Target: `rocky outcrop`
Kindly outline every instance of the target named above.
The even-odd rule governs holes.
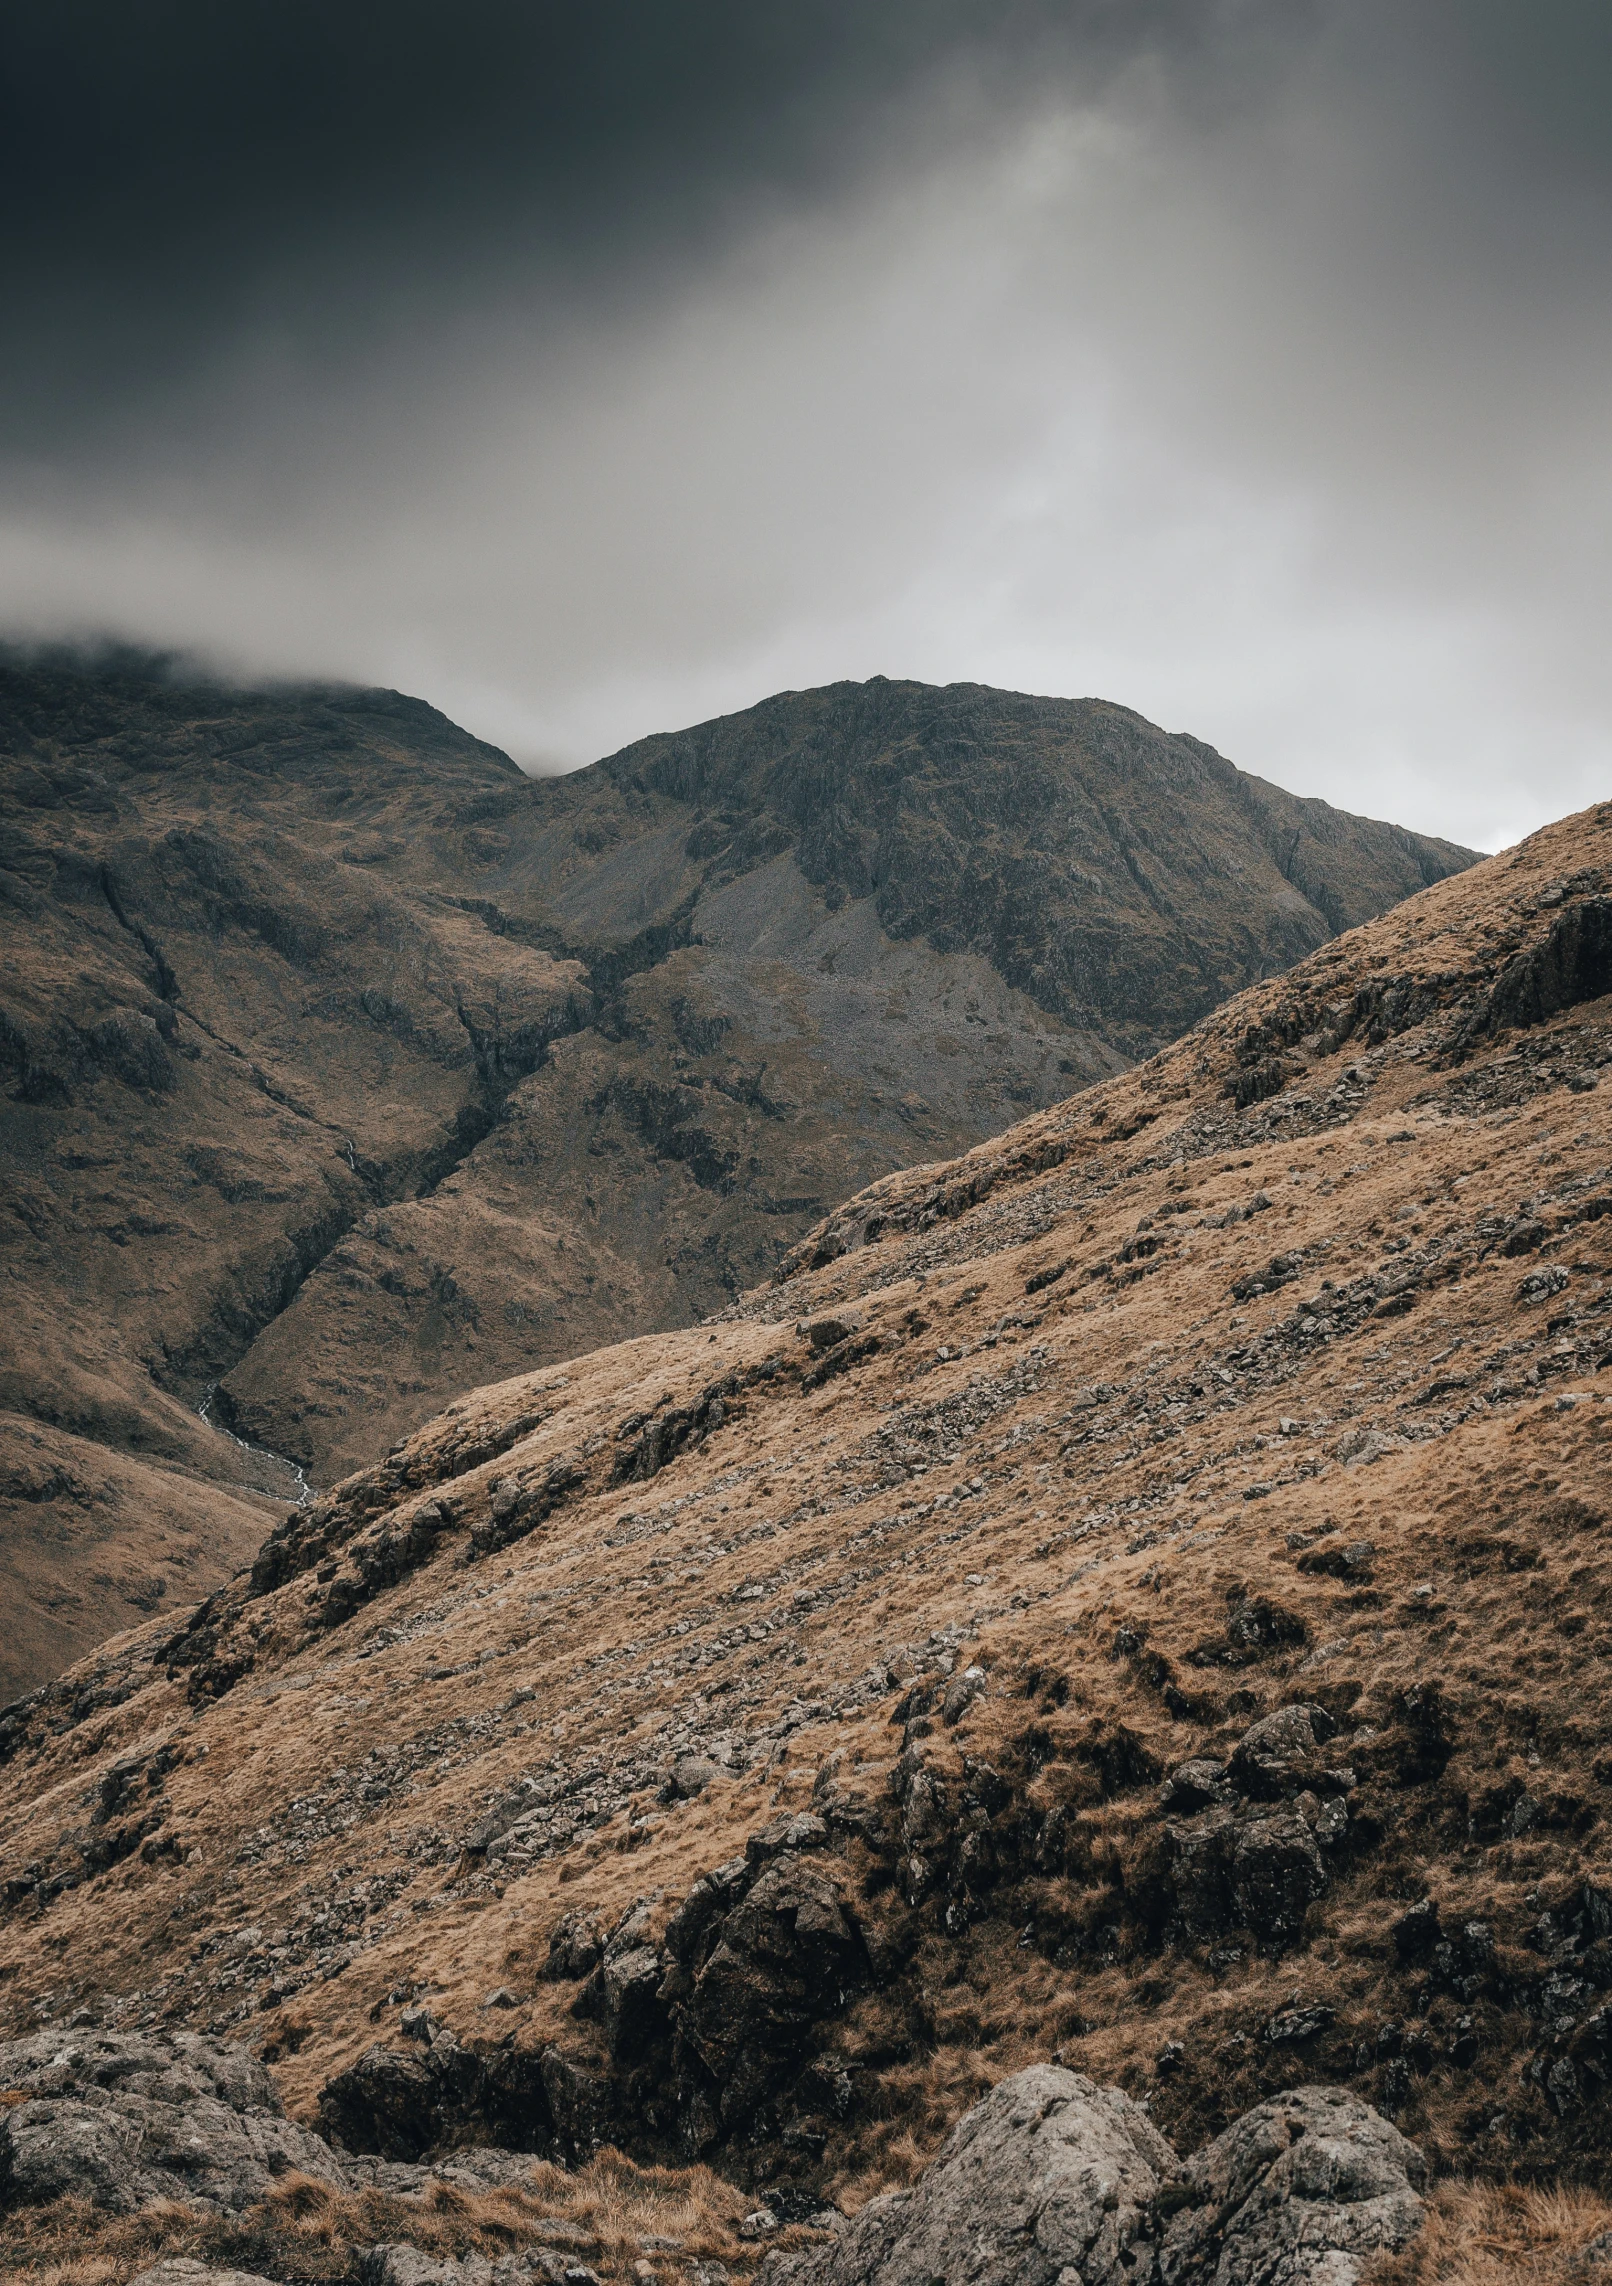
[[[795,2256],[771,2255],[762,2274],[763,2286],[1045,2286],[1344,2286],[1356,2286],[1368,2255],[1404,2244],[1419,2227],[1425,2164],[1415,2147],[1360,2100],[1337,2090],[1298,2089],[1245,2115],[1184,2167],[1137,2103],[1074,2072],[1041,2064],[1007,2079],[963,2119],[914,2190],[873,2200],[828,2246]]]
[[[1184,2166],[1143,2108],[1123,2092],[1048,2063],[1010,2077],[964,2117],[914,2190],[877,2197],[825,2245],[767,2262],[762,2286],[1048,2286],[1354,2286],[1367,2255],[1404,2244],[1419,2226],[1422,2155],[1384,2119],[1347,2091],[1303,2087],[1255,2107]],[[24,2095],[0,2124],[0,2206],[12,2210],[74,2197],[90,2208],[125,2214],[169,2200],[203,2212],[239,2213],[292,2169],[337,2191],[479,2191],[520,2181],[530,2163],[498,2149],[464,2149],[427,2168],[383,2158],[340,2159],[323,2140],[286,2119],[264,2066],[239,2045],[187,2035],[145,2039],[101,2035],[63,2044],[48,2036],[0,2047],[0,2074]],[[757,2026],[775,2026],[786,2071],[791,2011],[778,2000],[812,1970],[841,1973],[849,1927],[816,1872],[780,1852],[717,1921],[694,1984],[726,1954],[744,1965],[713,1980],[705,2029],[714,2084],[753,2105],[776,2074],[755,2079]],[[370,2247],[356,2273],[370,2286],[509,2286],[532,2277],[589,2286],[594,2274],[569,2251],[583,2234],[556,2220],[544,2244],[492,2264],[480,2256],[448,2261],[401,2242]],[[175,2256],[143,2274],[146,2286],[259,2286],[251,2275]],[[734,2044],[715,2042],[725,2003],[737,1991]],[[797,1932],[793,1946],[778,1947],[780,1920]],[[699,2016],[685,2017],[681,2036],[692,2043]]]
[[[1046,2064],[1012,2076],[964,2117],[915,2190],[871,2201],[830,2247],[796,2258],[772,2257],[766,2274],[773,2286],[932,2286],[967,2279],[972,2286],[1134,2285],[1152,2259],[1153,2211],[1161,2186],[1177,2173],[1175,2155],[1140,2107],[1123,2093]]]
[[[345,2147],[401,2160],[471,2137],[570,2160],[585,2159],[606,2140],[694,2157],[797,2110],[793,2094],[826,2030],[873,1978],[863,1934],[844,1892],[844,1873],[816,1857],[830,1833],[823,1819],[796,1813],[752,1834],[745,1853],[697,1879],[658,1939],[652,1937],[649,1902],[640,1900],[610,1930],[568,1917],[553,1934],[547,1974],[558,1981],[581,1980],[570,2011],[599,2043],[531,2050],[469,2047],[422,2010],[406,2012],[409,2050],[377,2043],[326,2084],[320,2097],[320,2123]]]
[[[784,1849],[757,1873],[753,1864],[720,1869],[693,1893],[666,1936],[671,1968],[657,1997],[669,2011],[674,2031],[674,2055],[686,2107],[682,2138],[692,2154],[754,2118],[765,2102],[800,2070],[815,2031],[842,2011],[850,1995],[869,1980],[867,1959],[858,1925],[828,1872],[796,1849]]]
[[[319,2110],[320,2126],[345,2149],[397,2162],[414,2162],[437,2147],[480,2141],[516,2152],[547,2154],[555,2148],[556,2130],[548,2094],[548,2056],[501,2047],[486,2051],[466,2047],[448,2030],[421,2011],[410,2013],[414,2046],[404,2051],[377,2042],[323,2087]]]
[[[204,2209],[237,2210],[263,2197],[277,2178],[293,2168],[338,2189],[347,2187],[343,2166],[321,2138],[288,2119],[266,2068],[240,2045],[191,2034],[146,2036],[44,2034],[0,2045],[0,2084],[25,2095],[0,2117],[0,2209],[41,2204],[59,2197],[78,2197],[97,2207],[125,2213],[163,2198]]]
[[[1186,2200],[1164,2230],[1159,2264],[1163,2286],[1355,2286],[1370,2255],[1405,2244],[1419,2227],[1427,2168],[1420,2152],[1386,2120],[1346,2090],[1297,2088],[1248,2112],[1189,2162],[1181,2179]]]

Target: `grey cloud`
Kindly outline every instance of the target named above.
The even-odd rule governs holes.
[[[100,629],[202,646],[246,668],[357,674],[408,684],[533,760],[568,761],[786,685],[876,671],[1106,693],[1200,734],[1282,782],[1467,840],[1495,841],[1604,787],[1610,690],[1600,629],[1608,576],[1612,21],[1601,6],[1471,0],[1032,4],[498,7],[166,9],[61,8],[14,32],[0,160],[14,230],[0,259],[15,351],[0,382],[0,616],[25,633]]]

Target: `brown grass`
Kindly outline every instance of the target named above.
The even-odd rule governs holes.
[[[1569,2184],[1544,2188],[1451,2181],[1441,2185],[1429,2203],[1426,2221],[1417,2239],[1397,2255],[1381,2258],[1367,2273],[1368,2286],[1576,2286],[1607,2274],[1593,2258],[1586,2262],[1585,2248],[1612,2229],[1612,2204],[1595,2192]]]
[[[643,2168],[608,2149],[574,2173],[540,2161],[522,2185],[475,2194],[440,2181],[419,2197],[371,2190],[345,2196],[304,2175],[288,2175],[264,2202],[235,2217],[206,2217],[176,2203],[160,2202],[131,2217],[108,2218],[72,2200],[9,2218],[10,2237],[0,2279],[35,2286],[123,2286],[142,2269],[165,2257],[186,2256],[312,2285],[347,2277],[355,2249],[400,2239],[433,2256],[504,2255],[545,2242],[541,2225],[559,2218],[589,2236],[583,2258],[606,2282],[630,2278],[648,2237],[681,2241],[672,2258],[650,2254],[657,2269],[673,2276],[694,2260],[719,2260],[742,2280],[763,2250],[737,2236],[737,2225],[751,2202],[707,2168]],[[803,2242],[808,2234],[792,2230],[771,2243]]]

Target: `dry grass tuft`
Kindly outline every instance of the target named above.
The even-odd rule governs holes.
[[[1612,2229],[1612,2203],[1593,2191],[1569,2184],[1544,2188],[1451,2181],[1441,2185],[1429,2202],[1425,2226],[1414,2243],[1395,2256],[1383,2258],[1367,2274],[1369,2286],[1588,2286],[1612,2274],[1612,2269],[1584,2251]]]
[[[264,2202],[237,2217],[206,2217],[186,2207],[163,2203],[126,2218],[109,2218],[71,2200],[13,2218],[0,2281],[6,2286],[124,2286],[139,2270],[165,2256],[190,2256],[311,2286],[347,2278],[355,2250],[388,2240],[404,2241],[433,2256],[504,2255],[544,2241],[543,2225],[560,2219],[588,2236],[587,2262],[605,2281],[629,2280],[647,2237],[681,2241],[677,2254],[654,2259],[667,2286],[675,2286],[688,2262],[719,2259],[741,2280],[753,2268],[762,2249],[739,2239],[736,2227],[751,2202],[707,2168],[669,2169],[640,2166],[609,2149],[574,2173],[540,2161],[521,2185],[479,2193],[438,2181],[419,2197],[370,2190],[344,2195],[303,2174],[286,2175]]]

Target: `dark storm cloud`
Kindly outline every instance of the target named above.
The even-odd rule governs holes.
[[[204,647],[240,664],[409,683],[526,755],[571,759],[783,685],[882,671],[1105,692],[1202,734],[1284,782],[1470,839],[1495,838],[1602,789],[1612,692],[1601,629],[1612,562],[1612,10],[1593,0],[797,0],[594,0],[592,5],[72,5],[10,12],[1,40],[0,618],[24,633],[99,629]]]
[[[660,266],[683,269],[762,208],[787,209],[880,164],[878,128],[913,82],[951,64],[970,73],[976,114],[1022,95],[1026,74],[1072,54],[1100,74],[1159,36],[1179,37],[1178,11],[1148,3],[1061,7],[1049,0],[929,0],[892,8],[871,0],[516,0],[386,0],[368,5],[319,0],[171,0],[165,5],[62,0],[10,19],[0,111],[0,190],[9,222],[1,261],[12,322],[11,419],[57,429],[176,371],[231,330],[276,316],[334,355],[377,322],[429,329],[486,295],[518,286],[564,300],[652,289]]]

